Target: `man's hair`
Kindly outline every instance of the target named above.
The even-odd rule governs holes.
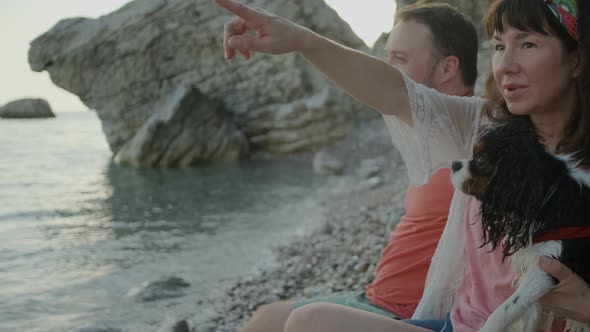
[[[464,84],[468,86],[474,86],[477,76],[477,66],[478,38],[476,29],[471,20],[451,5],[442,3],[421,1],[415,4],[399,8],[396,12],[395,17],[395,22],[406,21],[414,21],[426,25],[429,29],[432,35],[435,49],[441,57],[451,56],[456,56],[459,60],[459,69],[461,73]]]

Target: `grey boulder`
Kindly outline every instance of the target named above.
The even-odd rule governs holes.
[[[48,102],[42,99],[24,99],[15,101],[9,103],[0,108],[0,118],[51,118],[55,117]]]
[[[298,55],[269,56],[257,54],[248,62],[240,58],[230,61],[224,60],[222,44],[223,26],[232,16],[214,4],[214,0],[135,0],[113,13],[96,19],[80,18],[65,19],[32,42],[29,52],[29,64],[34,71],[47,71],[56,85],[77,95],[84,104],[96,111],[116,161],[133,165],[171,167],[188,165],[209,160],[242,158],[253,152],[287,153],[315,149],[343,136],[353,128],[357,115],[367,110],[337,89]],[[335,11],[320,0],[245,0],[247,4],[262,7],[354,48],[367,50],[365,45]]]

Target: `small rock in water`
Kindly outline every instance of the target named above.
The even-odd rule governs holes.
[[[12,102],[0,107],[0,118],[54,118],[55,116],[51,109],[50,105],[46,100],[40,99],[23,99]]]
[[[172,278],[158,280],[150,283],[148,282],[143,283],[140,287],[133,288],[125,295],[128,297],[134,297],[137,299],[145,302],[158,300],[168,298],[180,297],[184,295],[183,289],[189,287],[190,284],[181,278],[175,277],[170,277]]]

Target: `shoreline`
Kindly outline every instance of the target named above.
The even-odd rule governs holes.
[[[179,322],[167,331],[221,332],[234,332],[262,305],[291,299],[306,298],[346,291],[361,290],[373,280],[381,252],[389,240],[389,233],[397,224],[403,212],[403,200],[408,181],[405,168],[398,153],[394,148],[383,121],[379,118],[363,124],[343,139],[319,151],[343,162],[344,171],[329,195],[318,199],[324,207],[324,217],[312,231],[273,248],[276,253],[274,262],[255,273],[243,276],[220,296],[196,303],[200,311]],[[371,168],[377,164],[378,168],[367,172],[366,163]]]

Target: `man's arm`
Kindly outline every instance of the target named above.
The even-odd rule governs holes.
[[[398,69],[375,57],[336,43],[310,31],[308,40],[299,52],[303,57],[317,68],[336,84],[352,96],[381,113],[396,116],[406,123],[411,124],[411,116],[407,92],[403,78]]]

